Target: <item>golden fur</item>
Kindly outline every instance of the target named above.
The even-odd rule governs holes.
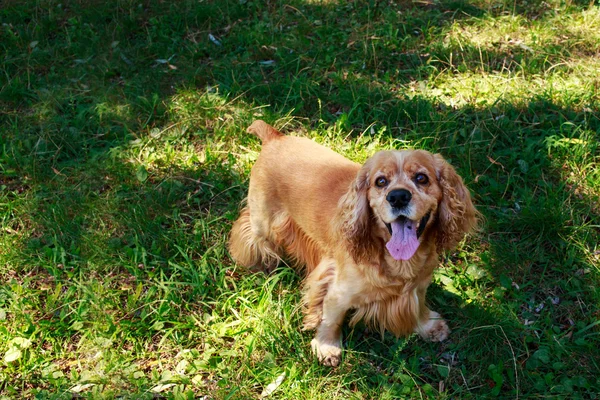
[[[305,315],[303,328],[318,330],[311,346],[323,364],[336,366],[341,358],[341,326],[345,313],[351,309],[355,312],[350,321],[352,325],[362,319],[379,330],[388,330],[397,336],[419,333],[423,338],[434,341],[444,340],[450,332],[445,321],[425,306],[425,294],[441,251],[454,248],[476,224],[477,215],[468,190],[453,168],[439,155],[420,150],[382,151],[377,153],[362,166],[308,139],[283,135],[263,121],[256,121],[247,129],[263,141],[262,151],[251,173],[248,202],[232,229],[229,246],[233,258],[241,265],[274,267],[284,252],[306,266],[306,280],[304,290]],[[416,252],[407,260],[396,260],[386,248],[386,242],[391,240],[389,224],[399,217],[386,196],[394,189],[409,191],[412,197],[400,217],[425,223]],[[423,184],[416,181],[416,174],[426,175],[428,182]],[[375,181],[384,177],[386,186],[380,188]]]

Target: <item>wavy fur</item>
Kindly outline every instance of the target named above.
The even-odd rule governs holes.
[[[337,228],[346,244],[347,250],[357,262],[368,262],[378,251],[376,244],[372,237],[371,223],[372,215],[367,196],[368,183],[369,177],[369,168],[366,164],[360,171],[347,192],[341,198],[339,204],[339,211],[337,221]]]
[[[304,329],[316,329],[316,335],[310,346],[323,364],[334,366],[341,361],[341,326],[347,311],[354,310],[350,325],[362,320],[375,329],[401,336],[416,332],[426,340],[441,341],[448,336],[449,330],[445,321],[425,304],[426,289],[438,264],[438,252],[454,248],[475,225],[478,214],[474,207],[468,190],[454,169],[439,155],[420,150],[378,152],[361,166],[308,139],[285,136],[264,122],[258,120],[248,129],[263,141],[262,151],[252,171],[247,206],[233,225],[229,245],[231,255],[238,263],[250,266],[263,263],[270,267],[285,254],[306,265],[306,279],[303,287]],[[414,227],[425,222],[416,252],[407,260],[395,260],[386,248],[386,242],[392,240],[388,227],[397,226],[400,218],[411,220]],[[411,194],[409,203],[401,209],[392,207],[387,196],[393,190],[407,191]]]
[[[440,249],[447,250],[452,249],[462,240],[466,234],[470,232],[475,228],[479,214],[473,205],[469,191],[464,184],[462,179],[451,165],[438,154],[435,154],[435,159],[438,177],[443,193],[443,197],[440,203],[438,213],[438,225],[437,244]]]

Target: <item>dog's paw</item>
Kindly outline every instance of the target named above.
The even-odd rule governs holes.
[[[313,353],[317,356],[319,360],[323,365],[328,366],[335,367],[339,365],[341,358],[342,350],[340,346],[337,344],[320,343],[316,338],[311,341],[311,345]]]
[[[447,325],[444,319],[436,312],[431,311],[429,320],[425,323],[417,328],[417,333],[425,340],[433,342],[440,342],[445,340],[449,336],[450,330]]]

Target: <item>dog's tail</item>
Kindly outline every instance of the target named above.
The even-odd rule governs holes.
[[[247,132],[251,133],[259,137],[264,144],[274,139],[284,136],[270,125],[265,122],[261,120],[257,120],[252,123],[250,127],[248,127]]]

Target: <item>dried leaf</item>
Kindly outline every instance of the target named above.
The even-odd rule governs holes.
[[[32,342],[29,339],[21,337],[14,337],[10,342],[13,346],[15,345],[21,349],[25,349],[31,346]]]
[[[5,354],[4,359],[5,362],[8,363],[18,360],[22,355],[22,353],[20,349],[16,347],[10,347]]]
[[[151,391],[155,393],[159,393],[164,391],[176,385],[173,383],[169,383],[167,384],[160,384],[152,388]]]
[[[180,375],[185,375],[186,370],[189,364],[189,363],[186,359],[182,360],[177,364],[175,368],[175,372]]]
[[[499,162],[493,159],[488,155],[487,158],[492,164],[500,166],[504,171],[505,167]]]
[[[88,383],[86,384],[79,384],[74,386],[69,390],[74,393],[79,393],[96,385],[93,383]]]
[[[265,388],[261,394],[260,398],[264,398],[268,396],[274,392],[281,384],[285,378],[286,374],[284,371],[283,373],[279,375],[276,379]]]
[[[214,44],[218,46],[222,46],[221,42],[213,35],[209,33],[209,35],[208,36],[210,41]]]

